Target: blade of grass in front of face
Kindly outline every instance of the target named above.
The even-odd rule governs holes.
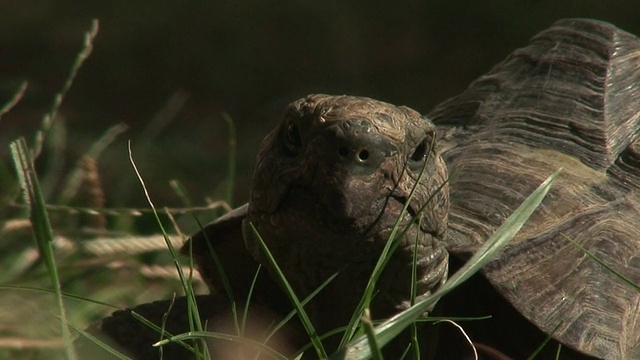
[[[290,312],[269,331],[263,342],[266,343],[298,313],[295,309]],[[303,308],[309,302],[323,289],[331,282],[332,282],[339,273],[335,273],[326,280],[304,299],[300,303]],[[248,294],[244,311],[244,315],[242,321],[242,331],[244,331],[248,313],[252,293],[260,270],[263,265],[259,265],[252,283],[249,294]],[[302,356],[304,348],[299,350],[299,356]]]
[[[41,256],[45,263],[50,276],[61,321],[61,333],[65,344],[66,354],[68,359],[75,359],[75,354],[68,326],[68,320],[66,315],[62,293],[53,250],[53,236],[46,209],[44,199],[41,192],[31,156],[24,137],[12,142],[10,146],[13,158],[21,185],[23,189],[25,202],[28,206],[30,219],[32,224],[34,234]]]
[[[320,340],[324,340],[328,338],[337,334],[343,333],[346,329],[346,327],[340,327],[331,330],[319,336]],[[313,347],[313,342],[309,342],[303,346],[295,353],[294,352],[294,357],[296,357],[304,355],[306,351]]]
[[[411,306],[414,306],[417,294],[417,281],[418,283],[417,274],[417,259],[419,239],[419,232],[416,232],[414,243],[412,265],[411,290],[411,295],[410,299],[411,303]],[[418,332],[417,323],[413,322],[410,326],[411,326],[411,346],[413,349],[413,356],[414,360],[420,360],[420,348],[418,338]],[[418,227],[422,226],[421,220],[419,220]]]
[[[323,289],[330,283],[334,280],[338,273],[335,273],[327,279],[311,293],[307,297],[301,301],[301,305],[304,309],[304,306],[309,302]],[[297,313],[295,309],[290,312],[279,322],[272,329],[267,336],[265,341],[267,341],[276,334],[278,330],[288,323]],[[320,339],[321,340],[334,334],[337,334],[345,330],[345,327],[340,329],[334,329],[338,331],[331,332],[328,334],[321,334]],[[302,355],[306,349],[306,347],[302,347],[296,354]]]
[[[317,354],[322,359],[327,358],[327,354],[314,327],[304,309],[293,289],[271,253],[258,232],[253,223],[250,223],[251,230],[258,241],[262,250],[267,258],[272,269],[279,279],[297,312],[302,324],[310,338],[313,344]]]
[[[561,170],[561,168],[552,174],[521,204],[505,221],[486,242],[478,250],[472,257],[459,271],[455,273],[443,287],[448,292],[452,290],[476,272],[483,266],[513,238],[540,204],[551,187],[553,181],[557,177]],[[442,288],[437,292],[442,293]]]
[[[346,330],[340,343],[339,348],[343,348],[348,342],[352,340],[358,328],[357,324],[364,309],[369,308],[374,292],[376,284],[386,265],[398,244],[395,240],[399,237],[397,235],[401,222],[404,217],[411,202],[411,200],[418,185],[423,176],[428,163],[428,158],[432,151],[428,151],[426,159],[412,188],[406,200],[383,249],[374,268],[366,286],[363,294],[351,317]],[[435,145],[432,141],[431,148]],[[406,163],[403,172],[404,173],[406,169]]]
[[[381,346],[385,345],[398,335],[403,330],[430,308],[438,299],[458,286],[476,272],[483,266],[512,239],[543,200],[550,188],[552,181],[556,178],[560,171],[559,169],[546,179],[513,213],[495,232],[479,250],[472,256],[470,260],[433,294],[406,310],[398,314],[376,327],[376,335]],[[368,349],[366,338],[360,337],[352,342],[346,352],[329,359],[366,359],[370,357],[370,349]]]
[[[154,214],[156,222],[160,229],[169,250],[187,298],[188,319],[189,325],[191,330],[202,331],[203,327],[201,321],[198,310],[194,292],[190,282],[185,275],[178,255],[165,229],[148,192],[143,179],[133,159],[131,148],[131,144],[129,142],[128,146],[130,162],[141,185],[148,203]],[[202,348],[202,349],[208,357],[206,343],[203,342],[198,348]]]

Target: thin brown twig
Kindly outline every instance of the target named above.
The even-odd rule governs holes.
[[[100,208],[80,207],[60,205],[47,204],[45,208],[49,211],[58,212],[64,212],[70,214],[86,213],[87,214],[100,214],[114,216],[141,216],[145,214],[149,214],[153,212],[150,208]],[[165,210],[172,214],[183,214],[191,212],[212,210],[221,208],[228,212],[232,210],[230,206],[225,201],[219,200],[203,206],[199,206],[184,208],[165,208]],[[21,209],[26,207],[26,205],[13,202],[6,205]]]
[[[0,338],[0,348],[22,349],[31,348],[64,348],[65,344],[61,338],[47,339],[35,339],[12,337],[7,337],[5,338]]]

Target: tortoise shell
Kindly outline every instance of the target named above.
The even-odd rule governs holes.
[[[563,343],[590,355],[610,359],[640,358],[640,291],[627,284],[568,240],[576,242],[632,282],[640,285],[640,41],[634,36],[603,22],[579,19],[561,20],[532,39],[530,45],[516,51],[485,75],[473,82],[465,92],[437,106],[428,116],[442,131],[442,155],[449,168],[450,204],[447,249],[454,254],[472,253],[548,175],[558,168],[563,170],[544,202],[502,254],[483,269],[484,274],[506,299],[534,324]]]

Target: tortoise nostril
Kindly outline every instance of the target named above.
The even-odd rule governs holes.
[[[358,153],[358,159],[361,161],[366,161],[369,157],[369,153],[365,148]]]
[[[369,151],[365,149],[361,149],[357,154],[357,158],[356,160],[360,162],[366,162],[370,157],[371,156]],[[338,148],[338,153],[342,158],[346,158],[352,153],[346,146],[342,146]]]

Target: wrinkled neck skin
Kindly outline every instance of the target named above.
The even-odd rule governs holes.
[[[254,258],[271,270],[269,264],[249,223],[254,225],[300,299],[304,298],[335,273],[340,274],[306,307],[317,330],[321,333],[346,325],[360,298],[377,261],[399,217],[400,225],[395,240],[397,247],[379,280],[372,308],[372,316],[377,319],[389,317],[410,303],[411,276],[414,251],[417,251],[417,296],[428,295],[446,280],[448,256],[442,242],[446,228],[448,195],[446,166],[433,149],[429,149],[425,159],[423,175],[417,183],[419,171],[408,169],[407,154],[418,140],[408,138],[401,141],[376,133],[365,140],[375,143],[376,149],[383,149],[375,168],[359,167],[336,158],[332,140],[351,125],[337,122],[307,136],[304,148],[294,156],[281,156],[280,139],[284,125],[276,129],[266,138],[258,158],[247,219],[242,225],[247,247]],[[401,213],[405,202],[409,202],[408,211]],[[409,201],[409,195],[415,185],[416,189]],[[399,236],[406,227],[405,235]],[[417,133],[416,138],[425,136]]]

